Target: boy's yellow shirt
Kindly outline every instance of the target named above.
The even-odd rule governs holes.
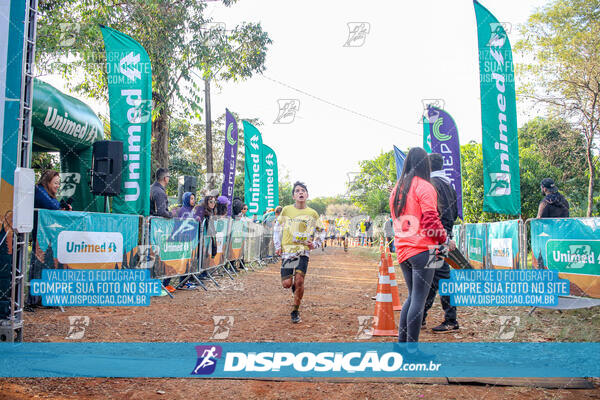
[[[281,245],[283,253],[302,253],[310,250],[308,246],[303,243],[308,240],[312,240],[316,232],[321,232],[324,228],[323,224],[319,217],[318,213],[313,209],[309,207],[298,209],[293,205],[289,205],[284,207],[278,219],[278,223],[282,228],[282,236]]]

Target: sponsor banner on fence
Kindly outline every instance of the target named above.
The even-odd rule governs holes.
[[[232,261],[242,258],[244,249],[245,239],[245,233],[247,230],[247,222],[240,220],[233,220],[231,224],[231,232],[230,236],[229,245],[228,259]]]
[[[486,246],[486,224],[465,224],[465,237],[467,249],[466,256],[474,268],[485,268]]]
[[[227,218],[211,218],[207,229],[204,233],[203,267],[208,268],[220,265],[224,263],[228,255],[227,252],[229,244],[229,229],[231,218],[225,217]]]
[[[488,224],[488,239],[490,240],[491,266],[494,268],[504,269],[509,268],[517,268],[519,264],[519,220],[510,220],[491,223]]]
[[[600,218],[569,218],[567,219],[537,219],[531,221],[531,243],[533,255],[533,265],[538,268],[556,270],[560,272],[560,277],[568,279],[571,283],[571,295],[600,298]]]
[[[193,219],[174,219],[152,218],[150,221],[150,250],[153,254],[154,258],[154,276],[156,277],[177,275],[196,272],[198,271],[198,236],[199,226],[198,222]]]
[[[37,234],[32,253],[32,267],[35,272],[33,276],[40,276],[42,269],[120,269],[139,268],[141,263],[138,242],[139,217],[132,215],[92,213],[69,211],[57,211],[40,209],[38,213]]]
[[[181,377],[204,378],[316,378],[441,377],[585,377],[600,375],[600,363],[589,355],[600,353],[600,343],[419,343],[419,352],[411,355],[406,343],[219,343],[0,343],[0,377]]]
[[[463,250],[462,244],[463,245],[461,234],[461,229],[462,225],[454,225],[453,228],[452,232],[453,236],[453,239],[456,243],[457,248],[462,252]]]

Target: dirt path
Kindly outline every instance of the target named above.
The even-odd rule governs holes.
[[[98,307],[68,308],[64,314],[54,309],[40,309],[26,316],[25,340],[36,342],[68,342],[69,316],[88,316],[89,322],[82,341],[133,342],[200,342],[213,341],[214,317],[234,318],[228,336],[224,341],[235,342],[299,341],[346,342],[358,341],[358,316],[371,316],[375,307],[372,297],[376,290],[377,264],[357,255],[356,249],[347,254],[338,248],[329,248],[323,253],[317,250],[312,256],[307,275],[304,301],[301,310],[303,322],[297,326],[290,323],[291,292],[280,287],[279,265],[272,264],[261,270],[240,275],[235,281],[222,280],[223,286],[220,290],[211,287],[210,291],[178,291],[173,299],[166,297],[154,298],[150,307],[104,308]],[[545,399],[549,398],[600,399],[600,390],[556,390],[516,387],[453,385],[396,384],[366,382],[350,383],[237,380],[163,379],[116,379],[94,378],[61,379],[53,378],[19,379],[0,379],[0,399],[59,398],[175,399],[194,398],[340,398],[434,398]],[[421,341],[490,341],[491,333],[481,327],[481,320],[474,320],[472,310],[460,309],[461,331],[452,334],[436,335],[425,329],[421,336]],[[432,327],[441,321],[441,309],[437,303],[430,313],[428,326]],[[407,294],[400,277],[398,281],[402,300]],[[372,341],[393,341],[393,338],[373,338]]]

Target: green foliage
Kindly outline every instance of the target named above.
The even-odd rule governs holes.
[[[167,154],[161,149],[166,149],[169,141],[168,122],[172,115],[201,120],[203,85],[198,85],[196,71],[201,71],[202,77],[214,80],[242,80],[263,71],[267,48],[271,41],[259,23],[243,23],[231,29],[205,29],[211,18],[204,15],[206,2],[194,0],[89,0],[84,2],[71,0],[66,0],[59,3],[52,0],[41,0],[39,8],[41,13],[38,24],[38,37],[36,45],[36,66],[43,72],[60,73],[71,88],[90,97],[107,99],[107,85],[106,62],[102,37],[98,24],[103,24],[129,35],[143,46],[149,55],[152,64],[153,118],[153,165],[167,166]],[[233,0],[225,0],[225,6],[233,5]],[[83,80],[78,82],[73,76],[82,76]]]
[[[344,199],[338,195],[333,197],[318,197],[314,199],[308,201],[308,206],[312,208],[316,211],[321,215],[326,214],[329,205],[336,204],[351,204],[351,201]]]
[[[198,192],[205,195],[206,171],[206,153],[205,126],[201,124],[191,124],[187,121],[182,119],[174,119],[171,124],[171,137],[169,143],[169,153],[171,157],[170,167],[171,175],[175,177],[186,175],[198,177]],[[224,148],[226,137],[226,121],[225,112],[213,122],[212,130],[213,134],[213,151],[218,161],[214,166],[214,173],[222,175],[223,167]],[[231,113],[238,122],[238,151],[236,167],[236,177],[234,185],[234,197],[244,198],[244,136],[240,116],[236,113]],[[177,195],[177,179],[171,179],[166,192],[170,195]],[[246,119],[256,126],[261,126],[262,122],[256,118]],[[217,186],[220,190],[221,183]]]
[[[294,204],[294,201],[292,195],[292,183],[285,179],[280,179],[279,184],[279,205],[284,206]]]
[[[523,219],[536,217],[539,203],[543,197],[540,190],[541,179],[548,177],[554,180],[571,205],[571,216],[583,216],[587,189],[586,180],[585,149],[582,137],[563,120],[536,118],[519,129],[520,178],[522,214]],[[465,222],[484,222],[510,219],[515,217],[483,212],[483,164],[481,144],[468,144],[461,146],[461,154],[463,185],[463,210]]]
[[[348,186],[348,192],[353,203],[361,209],[361,211],[373,217],[382,214],[389,214],[389,196],[390,190],[396,182],[396,174],[395,159],[392,151],[381,154],[372,160],[364,160],[359,162],[360,171],[351,181]]]
[[[521,34],[525,38],[516,44],[515,50],[523,54],[523,58],[536,61],[534,63],[521,65],[524,76],[520,78],[526,82],[520,89],[520,94],[525,98],[547,105],[550,112],[572,123],[585,140],[585,156],[588,172],[587,208],[586,215],[591,216],[593,212],[595,177],[598,160],[593,151],[595,147],[594,141],[600,122],[600,25],[600,0],[554,0],[529,17],[528,21],[521,29]]]
[[[544,177],[550,177],[555,181],[560,190],[570,203],[570,216],[585,216],[586,210],[588,183],[589,175],[586,164],[585,143],[584,137],[568,123],[564,120],[556,118],[545,119],[538,117],[524,125],[519,131],[519,143],[521,155],[526,148],[539,154],[542,160],[550,166]],[[525,174],[529,173],[528,168],[521,168]],[[538,187],[531,187],[539,192],[539,180]],[[599,184],[595,178],[595,187]],[[537,164],[530,167],[536,168]],[[545,175],[542,170],[541,175]],[[522,176],[522,185],[524,184]]]

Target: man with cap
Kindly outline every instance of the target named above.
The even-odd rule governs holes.
[[[537,218],[565,218],[569,217],[569,204],[562,194],[559,193],[557,187],[551,178],[544,178],[541,182],[541,190],[543,195],[545,196],[539,204]]]

